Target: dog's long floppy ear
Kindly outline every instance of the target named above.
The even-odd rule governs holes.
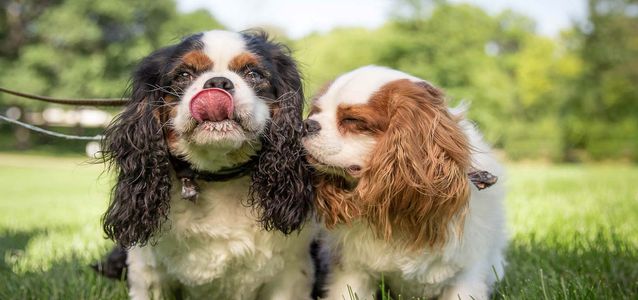
[[[332,229],[338,224],[348,224],[361,216],[361,208],[356,197],[349,189],[349,184],[346,179],[341,176],[324,174],[318,174],[315,179],[315,201],[317,213],[328,229]]]
[[[158,89],[163,68],[167,63],[172,48],[165,48],[152,54],[141,62],[133,76],[131,99],[124,109],[105,130],[105,138],[102,145],[104,159],[117,176],[117,182],[112,190],[110,204],[103,218],[103,228],[106,235],[123,247],[146,244],[160,228],[162,222],[166,219],[169,209],[169,194],[171,187],[169,156],[156,110],[161,104],[161,95]]]
[[[252,175],[252,185],[250,191],[250,204],[257,206],[260,213],[260,221],[266,230],[276,229],[286,234],[301,228],[307,219],[312,209],[313,188],[310,173],[310,168],[305,159],[301,141],[303,127],[302,118],[304,99],[301,78],[295,62],[292,58],[289,49],[282,45],[269,41],[267,35],[257,32],[248,37],[249,43],[260,43],[265,52],[261,54],[265,56],[272,62],[272,75],[271,84],[274,90],[275,99],[271,106],[271,120],[262,139],[262,148],[256,169]]]
[[[389,127],[379,141],[371,156],[369,164],[364,170],[356,190],[357,196],[364,204],[368,220],[379,235],[387,239],[399,237],[408,244],[416,247],[427,246],[434,247],[442,245],[448,238],[449,225],[458,222],[456,226],[461,226],[467,207],[469,195],[469,181],[467,175],[470,165],[470,150],[469,143],[458,122],[459,120],[448,112],[442,92],[427,83],[417,83],[407,80],[398,80],[387,85],[376,95],[387,100]]]

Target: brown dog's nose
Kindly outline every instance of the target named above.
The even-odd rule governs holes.
[[[208,80],[204,83],[204,87],[205,89],[210,88],[217,88],[225,90],[231,94],[234,89],[234,85],[231,80],[225,77],[215,77]]]
[[[321,126],[319,122],[316,121],[311,119],[308,119],[304,121],[304,136],[307,136],[312,135],[317,133],[321,130]]]

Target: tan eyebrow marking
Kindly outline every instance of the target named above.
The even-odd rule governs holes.
[[[182,57],[182,62],[189,67],[194,69],[196,72],[200,72],[211,69],[213,66],[213,61],[205,54],[202,51],[196,50],[188,53]]]
[[[259,61],[257,57],[253,54],[249,52],[244,52],[236,56],[230,61],[229,66],[228,66],[230,70],[236,70],[234,71],[240,70],[249,65],[258,65]]]

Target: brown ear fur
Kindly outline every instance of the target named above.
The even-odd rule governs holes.
[[[367,166],[363,171],[354,195],[365,209],[364,215],[380,237],[387,240],[396,237],[410,245],[417,247],[425,246],[436,247],[445,243],[448,237],[449,224],[456,222],[457,229],[461,231],[469,196],[469,182],[466,174],[470,166],[470,150],[469,143],[458,123],[459,120],[448,112],[442,93],[427,83],[415,83],[408,80],[398,80],[387,84],[373,96],[372,101],[382,101],[387,103],[387,113],[390,120],[387,130],[380,138]]]
[[[342,176],[323,174],[316,177],[315,203],[318,214],[323,218],[324,223],[328,228],[332,228],[338,224],[348,224],[354,219],[361,216],[361,210],[360,206],[353,197],[352,193],[348,191],[348,184]]]

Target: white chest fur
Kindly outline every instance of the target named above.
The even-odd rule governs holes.
[[[442,287],[455,277],[460,269],[459,262],[455,260],[462,250],[449,248],[444,251],[414,250],[400,247],[377,238],[367,225],[360,223],[350,226],[335,230],[328,236],[326,242],[327,246],[333,249],[333,258],[335,254],[339,259],[337,266],[347,270],[358,270],[371,275],[371,279],[375,282],[380,282],[382,276],[387,285],[403,295],[435,296],[440,293]]]
[[[154,284],[165,288],[178,285],[189,294],[196,297],[202,296],[215,299],[256,299],[259,287],[270,281],[288,268],[299,268],[311,275],[312,267],[308,251],[315,230],[309,226],[300,233],[287,236],[275,231],[269,232],[263,231],[257,222],[257,214],[244,204],[248,193],[249,177],[226,182],[216,183],[199,182],[201,189],[197,201],[193,202],[181,198],[178,191],[173,193],[170,214],[156,243],[145,247],[132,249],[129,261],[129,275],[131,286],[131,296],[135,299],[134,290],[135,281],[150,276],[155,283],[143,284],[141,288],[152,289]],[[153,271],[142,272],[149,269]]]

